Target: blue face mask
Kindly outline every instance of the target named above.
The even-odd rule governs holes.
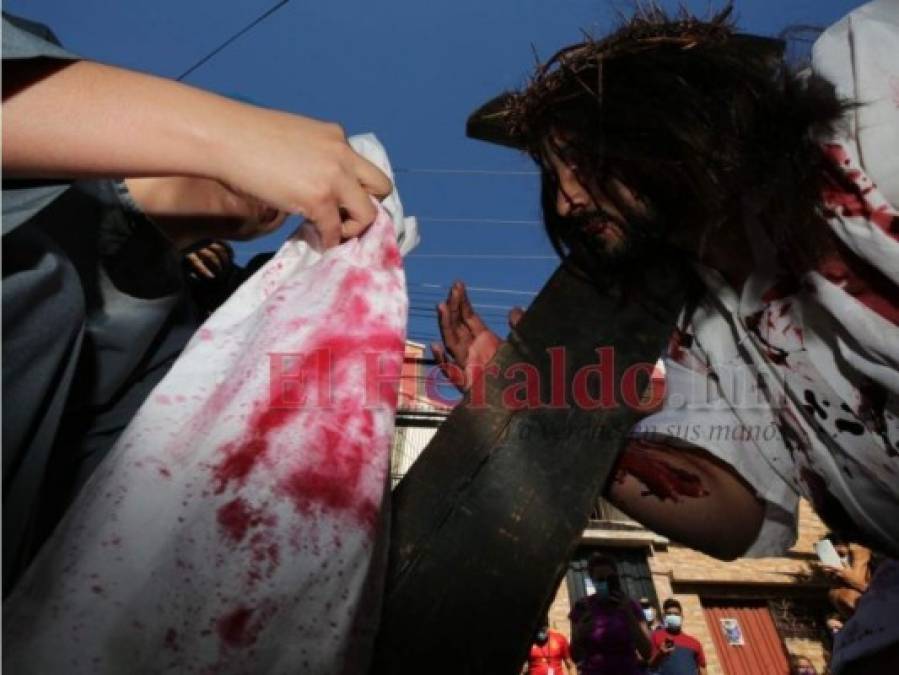
[[[644,608],[643,611],[644,616],[647,622],[650,623],[655,619],[655,612],[654,608]]]
[[[605,579],[601,581],[594,581],[595,595],[601,600],[608,600],[610,595],[609,584]]]
[[[677,631],[681,629],[682,623],[682,617],[677,615],[670,614],[666,614],[664,620],[666,628],[667,628],[673,631]]]

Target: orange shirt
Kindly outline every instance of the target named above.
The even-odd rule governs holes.
[[[570,659],[569,644],[565,636],[560,633],[550,629],[547,642],[543,645],[533,644],[530,651],[528,661],[528,675],[565,675],[566,671],[563,664],[563,659]]]

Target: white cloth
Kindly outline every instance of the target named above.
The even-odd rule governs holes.
[[[348,141],[355,151],[379,167],[393,181],[394,189],[381,203],[394,222],[400,253],[404,257],[414,249],[420,242],[417,220],[414,216],[405,216],[402,203],[400,199],[393,171],[385,148],[373,133],[367,133],[351,136]]]
[[[321,255],[306,243],[304,228],[207,320],[86,485],[72,508],[3,606],[3,670],[17,674],[222,673],[365,673],[379,617],[386,553],[389,452],[403,355],[407,306],[404,276],[390,218],[381,210],[367,233]]]

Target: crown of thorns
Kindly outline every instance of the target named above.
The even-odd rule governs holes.
[[[586,34],[584,41],[563,48],[536,69],[527,86],[521,91],[504,93],[488,102],[472,114],[468,121],[468,136],[521,149],[534,139],[534,127],[547,111],[571,99],[584,95],[592,97],[601,105],[603,96],[603,65],[610,60],[663,48],[686,50],[723,44],[734,38],[764,43],[768,49],[772,44],[783,45],[780,41],[754,36],[736,34],[731,18],[733,8],[730,4],[709,19],[701,20],[683,11],[673,19],[656,6],[642,9],[613,34],[598,40]]]

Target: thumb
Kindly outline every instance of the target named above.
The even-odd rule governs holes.
[[[524,315],[525,312],[523,308],[519,307],[515,307],[509,311],[508,316],[508,323],[510,328],[514,328],[519,322]]]

